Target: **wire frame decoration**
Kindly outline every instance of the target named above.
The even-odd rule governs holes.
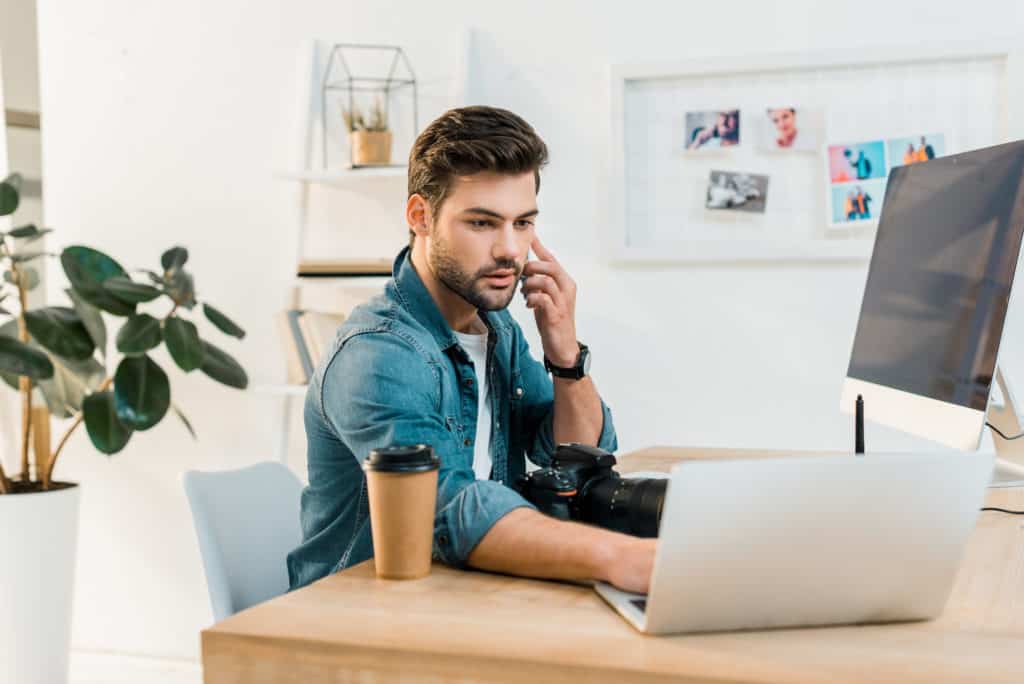
[[[335,106],[352,113],[369,101],[381,105],[389,125],[392,107],[402,95],[411,95],[411,133],[416,133],[418,124],[418,104],[417,81],[408,57],[400,46],[338,43],[331,46],[326,62],[321,90],[322,164],[327,169],[329,160],[329,128],[331,111]],[[353,149],[350,144],[348,164],[353,165]],[[337,121],[341,120],[341,111],[337,110]]]

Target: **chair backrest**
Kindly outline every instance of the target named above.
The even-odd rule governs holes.
[[[191,510],[205,572],[214,618],[218,621],[246,608],[286,592],[289,586],[285,556],[301,542],[300,511],[301,482],[286,466],[275,462],[262,462],[241,469],[215,472],[186,471],[181,478]]]

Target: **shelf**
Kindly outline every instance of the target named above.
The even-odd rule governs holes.
[[[305,396],[309,385],[303,384],[272,383],[270,384],[261,384],[253,385],[251,391],[260,394],[265,394],[279,396]]]
[[[301,261],[298,265],[297,274],[299,278],[362,277],[391,277],[393,265],[391,259],[353,260],[336,259],[324,260],[316,260],[310,259]]]
[[[390,165],[347,167],[336,169],[324,169],[301,171],[286,171],[274,173],[276,178],[306,183],[327,184],[346,184],[354,181],[372,178],[405,178],[407,174],[407,165]]]

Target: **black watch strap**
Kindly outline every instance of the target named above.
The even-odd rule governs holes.
[[[577,380],[581,379],[589,373],[590,361],[589,347],[578,341],[579,351],[575,365],[568,367],[560,367],[552,364],[545,354],[544,359],[544,363],[545,369],[555,377]]]

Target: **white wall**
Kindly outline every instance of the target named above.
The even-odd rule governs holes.
[[[39,10],[46,211],[59,243],[83,242],[101,247],[131,266],[153,266],[165,246],[187,244],[200,294],[239,319],[250,334],[242,344],[228,344],[258,382],[284,377],[271,315],[284,305],[294,247],[289,231],[294,190],[270,176],[289,160],[298,49],[310,37],[404,45],[425,87],[424,120],[442,110],[456,63],[456,41],[464,24],[477,28],[472,88],[476,101],[509,107],[531,121],[550,144],[552,160],[541,195],[543,236],[580,282],[579,335],[594,348],[596,381],[614,410],[623,450],[654,444],[830,449],[850,447],[852,425],[837,409],[866,266],[806,265],[612,269],[601,261],[598,236],[606,225],[608,101],[607,65],[612,62],[675,60],[704,56],[831,49],[870,50],[870,46],[1020,36],[1024,10],[1011,0],[960,5],[930,2],[819,3],[810,1],[709,3],[617,2],[424,3],[406,2],[183,0],[174,3],[41,1]],[[198,654],[198,631],[209,619],[202,573],[177,475],[185,468],[230,468],[268,457],[276,434],[273,402],[217,386],[203,377],[172,374],[173,394],[194,421],[200,440],[194,444],[173,418],[134,439],[125,452],[110,459],[93,452],[84,434],[76,436],[58,468],[58,476],[83,482],[83,515],[74,629],[75,647],[188,658]],[[400,205],[388,215],[337,216],[348,239],[359,241],[358,231],[402,230]],[[920,442],[874,426],[867,435],[873,448],[912,448]],[[1023,324],[1013,318],[1007,356],[1022,365],[1014,345]]]

